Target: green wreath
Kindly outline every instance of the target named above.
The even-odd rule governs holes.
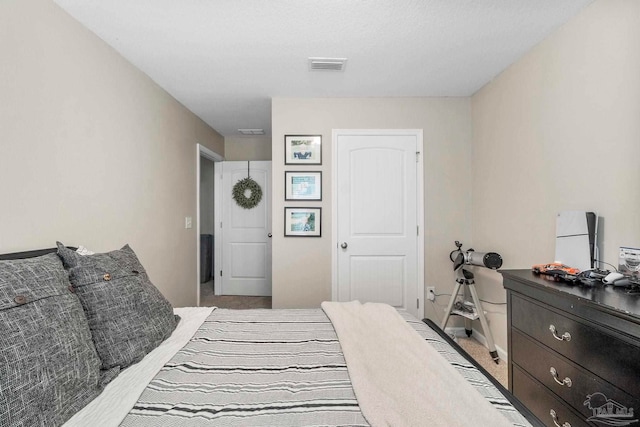
[[[247,177],[237,182],[234,186],[232,192],[233,198],[239,206],[245,209],[251,209],[258,205],[262,197],[262,190],[259,184],[251,178]],[[246,195],[248,190],[248,196]]]

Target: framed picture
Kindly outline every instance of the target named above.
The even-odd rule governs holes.
[[[285,237],[321,237],[321,208],[285,207]]]
[[[321,136],[301,135],[285,135],[285,165],[298,164],[321,165],[321,153],[322,149]]]
[[[285,171],[285,200],[290,201],[303,200],[322,201],[322,172]]]

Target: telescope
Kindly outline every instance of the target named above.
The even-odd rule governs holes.
[[[472,333],[472,326],[471,321],[478,319],[480,320],[485,336],[490,355],[496,364],[500,361],[487,320],[475,287],[474,273],[462,267],[466,264],[476,266],[484,267],[495,270],[501,267],[503,262],[501,255],[494,252],[487,252],[485,253],[477,252],[470,248],[466,251],[462,251],[462,243],[455,241],[456,249],[450,253],[450,260],[454,263],[455,283],[448,306],[446,310],[446,314],[441,324],[441,329],[444,330],[451,314],[460,315],[464,317],[465,325],[465,332],[469,338]],[[461,302],[459,300],[459,292],[462,285],[466,286],[469,292],[464,291]],[[465,299],[467,294],[470,294],[473,304]]]
[[[463,265],[470,265],[484,267],[495,270],[501,267],[503,262],[501,255],[494,252],[486,252],[484,253],[475,251],[471,248],[466,251],[461,250],[463,244],[456,240],[455,243],[457,249],[450,253],[450,259],[454,264],[454,271],[461,267]]]

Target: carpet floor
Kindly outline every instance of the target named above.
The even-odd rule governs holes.
[[[272,297],[250,296],[216,295],[214,293],[213,282],[212,281],[201,284],[200,295],[200,307],[216,307],[230,309],[272,309]]]
[[[508,383],[507,379],[508,375],[507,362],[500,359],[498,364],[495,363],[491,357],[487,348],[482,344],[473,338],[461,337],[457,337],[456,341],[465,351],[507,389]]]

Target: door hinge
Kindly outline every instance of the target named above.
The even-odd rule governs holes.
[[[420,162],[419,161],[419,158],[420,152],[416,152],[416,163]]]
[[[220,228],[223,228],[223,224],[224,223],[220,222]]]
[[[222,274],[222,270],[220,270],[220,275],[222,278],[223,272]]]
[[[417,307],[415,308],[419,309],[419,299],[418,297],[416,301],[417,303]]]

